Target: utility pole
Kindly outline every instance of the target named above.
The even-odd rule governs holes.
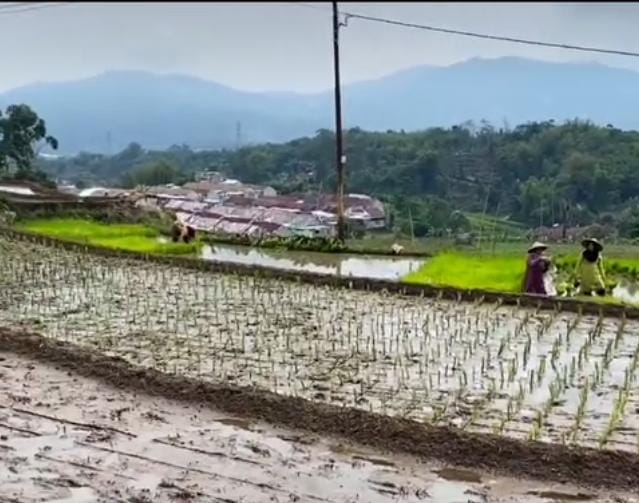
[[[336,135],[336,156],[337,178],[337,232],[338,240],[344,243],[346,235],[345,228],[344,205],[344,169],[346,161],[346,157],[343,152],[342,124],[341,109],[341,99],[339,63],[339,31],[340,25],[338,12],[337,1],[332,1],[333,15],[333,47],[334,51],[335,105]]]

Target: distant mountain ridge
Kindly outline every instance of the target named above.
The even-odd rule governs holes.
[[[32,84],[0,94],[0,108],[15,103],[28,103],[46,120],[50,132],[60,140],[61,152],[68,154],[84,151],[116,153],[134,140],[146,148],[163,149],[176,144],[186,144],[195,149],[233,147],[237,144],[238,122],[241,143],[283,142],[297,137],[311,135],[319,128],[333,128],[333,91],[307,95],[290,92],[256,93],[241,91],[195,77],[172,74],[161,75],[140,71],[114,71],[76,81]],[[343,86],[344,126],[375,130],[415,130],[438,126],[447,127],[470,120],[486,120],[499,128],[505,120],[512,125],[538,120],[588,119],[602,125],[610,124],[623,129],[639,129],[639,73],[595,63],[553,63],[505,56],[497,59],[473,59],[446,67],[420,66],[377,79]]]

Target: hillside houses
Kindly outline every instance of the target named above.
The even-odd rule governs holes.
[[[183,186],[184,189],[195,191],[206,198],[212,200],[223,200],[231,196],[243,196],[252,198],[263,197],[263,196],[270,197],[278,195],[272,187],[244,184],[236,180],[231,179],[227,179],[221,182],[215,181],[203,181],[188,183]]]
[[[239,206],[251,207],[277,208],[311,214],[324,223],[335,225],[337,220],[337,196],[326,195],[300,194],[302,195],[293,195],[251,198],[234,196],[229,198],[227,203]],[[368,230],[386,228],[386,216],[383,204],[379,201],[369,196],[354,194],[349,194],[344,198],[345,216],[351,225],[356,225]]]
[[[219,180],[215,179],[188,183],[182,186],[171,185],[152,187],[139,187],[127,196],[138,206],[168,212],[182,222],[200,231],[222,234],[260,236],[285,236],[298,235],[310,237],[332,237],[336,234],[337,212],[337,198],[333,195],[302,194],[278,195],[272,187],[245,184],[236,180]],[[366,195],[350,194],[344,198],[346,219],[351,227],[366,230],[384,229],[386,225],[386,216],[382,202]]]

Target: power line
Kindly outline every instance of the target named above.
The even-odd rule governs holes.
[[[410,23],[381,17],[365,15],[351,12],[341,11],[345,20],[344,27],[350,18],[392,25],[441,33],[483,39],[500,41],[520,44],[580,51],[584,52],[599,53],[633,57],[639,57],[639,52],[583,46],[573,44],[549,42],[482,33],[414,23]],[[325,8],[315,5],[296,2],[287,2],[292,4],[325,11]]]
[[[33,2],[3,2],[0,6],[0,10],[9,9],[13,9],[17,7],[20,7],[28,5],[33,5]]]
[[[75,3],[73,2],[44,3],[23,2],[27,6],[10,6],[15,8],[11,9],[7,5],[5,10],[0,9],[0,15],[16,14],[29,11],[33,11],[56,7],[66,6],[67,5]]]

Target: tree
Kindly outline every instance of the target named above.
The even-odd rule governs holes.
[[[620,229],[621,232],[624,236],[636,239],[639,238],[639,208],[635,207],[627,211],[621,216]]]
[[[138,168],[123,176],[122,185],[126,188],[132,188],[139,185],[144,185],[148,186],[170,184],[180,184],[188,181],[186,176],[176,167],[165,161],[160,161],[153,164],[146,165],[142,167]]]
[[[406,193],[436,193],[438,187],[437,182],[439,174],[439,166],[438,157],[432,152],[419,152],[416,157],[415,160],[407,164],[402,173],[402,184],[405,188]]]
[[[449,220],[450,227],[453,231],[460,232],[466,232],[472,230],[472,225],[469,219],[459,210],[456,210],[451,213]]]
[[[30,107],[24,104],[9,106],[3,115],[0,109],[0,173],[18,178],[33,178],[37,171],[33,168],[33,163],[36,156],[35,149],[38,143],[43,141],[56,151],[58,143],[54,137],[48,136],[45,121],[39,117]]]

